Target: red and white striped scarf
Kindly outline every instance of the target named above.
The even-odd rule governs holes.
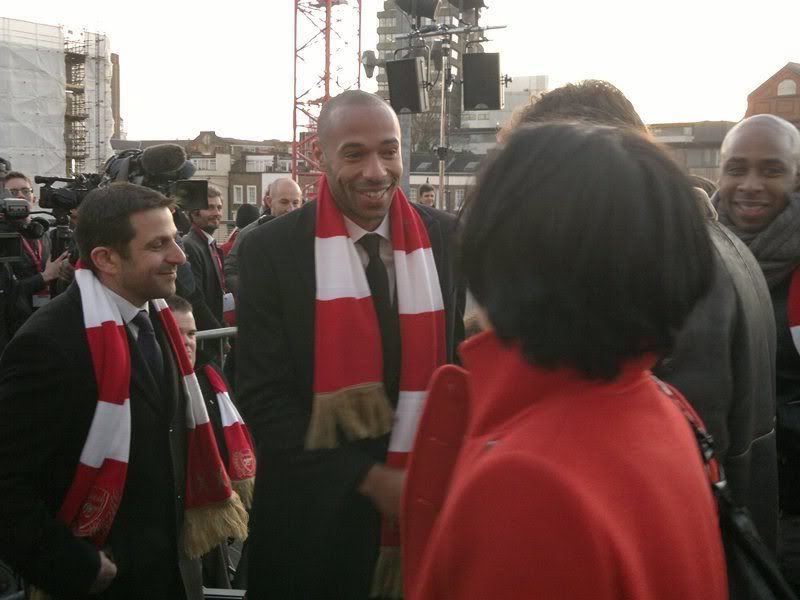
[[[325,178],[319,184],[315,241],[316,315],[315,323],[314,400],[306,444],[307,449],[339,446],[338,431],[352,440],[378,437],[391,431],[387,467],[404,468],[413,443],[429,380],[434,370],[446,361],[444,306],[434,257],[425,225],[400,189],[396,190],[389,212],[401,343],[400,389],[397,409],[393,411],[383,385],[382,347],[379,326],[364,268]],[[399,534],[396,527],[384,523],[382,535],[382,552],[376,572],[373,594],[381,597],[399,596],[402,592],[402,579],[399,564]]]
[[[94,274],[79,263],[75,276],[80,290],[84,321],[98,389],[98,403],[73,481],[58,514],[77,536],[91,539],[98,549],[103,546],[110,531],[124,491],[131,436],[130,389],[131,365],[126,329],[117,306]],[[181,546],[187,557],[199,557],[229,537],[247,538],[247,513],[222,463],[199,385],[175,321],[164,300],[158,299],[153,302],[170,343],[170,348],[177,361],[186,397],[186,423],[188,430],[185,512]],[[228,415],[225,436],[230,455],[239,457],[235,474],[238,487],[252,490],[255,462],[249,435],[226,394],[218,393],[222,415]]]
[[[792,272],[787,301],[787,313],[790,330],[795,347],[800,354],[800,266]]]

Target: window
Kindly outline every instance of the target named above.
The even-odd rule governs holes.
[[[409,200],[413,202],[417,201],[417,189],[412,187],[409,191]]]
[[[256,204],[257,200],[257,186],[253,185],[247,185],[247,204]]]
[[[216,158],[191,158],[191,162],[196,166],[197,170],[216,171]]]
[[[777,96],[788,96],[797,95],[797,84],[795,81],[786,79],[780,82],[778,87]]]
[[[464,199],[465,192],[464,189],[456,189],[455,192],[455,199],[456,209],[460,209],[463,203]]]
[[[242,204],[243,200],[243,185],[233,185],[234,195],[234,204]]]
[[[245,168],[246,172],[268,172],[268,167],[272,166],[272,161],[268,159],[264,158],[262,159],[248,159],[246,162],[246,166]]]
[[[431,168],[432,164],[431,162],[423,162],[418,165],[417,168],[418,171],[424,171]]]
[[[464,170],[465,171],[473,171],[478,167],[479,163],[479,161],[470,161],[465,165]],[[456,198],[458,199],[458,191],[457,194]],[[462,196],[463,194],[463,190],[459,190],[462,192]]]

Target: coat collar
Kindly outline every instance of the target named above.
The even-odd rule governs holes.
[[[655,363],[654,355],[645,355],[631,360],[625,363],[619,376],[612,381],[589,380],[571,368],[546,369],[529,364],[523,356],[517,344],[504,344],[493,331],[486,331],[462,343],[459,350],[469,374],[470,421],[469,434],[473,436],[488,432],[518,416],[532,406],[549,398],[557,396],[558,401],[576,402],[583,398],[619,393],[628,387],[650,379],[650,369]]]

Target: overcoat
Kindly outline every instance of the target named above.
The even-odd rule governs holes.
[[[378,546],[380,517],[370,500],[358,493],[357,488],[370,466],[385,459],[389,436],[343,444],[337,449],[306,451],[303,447],[312,405],[315,300],[316,294],[314,249],[315,201],[257,228],[241,240],[238,308],[237,391],[241,409],[259,448],[259,457],[250,542],[249,596],[253,598],[366,598]],[[445,308],[448,360],[453,358],[455,342],[463,338],[464,292],[455,271],[454,246],[457,221],[450,214],[413,204],[427,228],[439,278]]]

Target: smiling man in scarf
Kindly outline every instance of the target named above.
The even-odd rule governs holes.
[[[770,289],[777,330],[776,388],[777,398],[777,439],[779,462],[779,502],[781,512],[779,534],[779,553],[782,567],[788,579],[800,593],[800,354],[797,347],[800,342],[800,198],[800,132],[787,121],[771,115],[758,115],[746,119],[730,130],[723,142],[721,156],[720,188],[713,200],[719,212],[719,219],[746,243],[758,261]]]
[[[156,191],[124,182],[93,190],[83,201],[75,234],[81,257],[72,286],[29,319],[7,347],[0,361],[0,557],[13,565],[35,589],[30,598],[103,598],[109,600],[201,600],[203,595],[197,558],[229,537],[247,537],[247,515],[235,488],[248,497],[254,473],[223,465],[198,384],[173,317],[162,298],[174,294],[177,267],[185,262],[169,208],[171,201]],[[253,455],[243,425],[232,422],[226,444]]]
[[[445,213],[409,202],[399,186],[402,168],[398,119],[383,99],[364,92],[348,91],[328,101],[320,114],[315,155],[325,173],[318,185],[317,201],[260,227],[242,242],[240,257],[238,386],[241,408],[255,438],[260,454],[251,533],[249,595],[253,598],[338,598],[397,597],[402,593],[397,522],[406,456],[411,446],[430,375],[438,365],[453,359],[454,346],[463,336],[463,293],[454,271],[455,218]]]

